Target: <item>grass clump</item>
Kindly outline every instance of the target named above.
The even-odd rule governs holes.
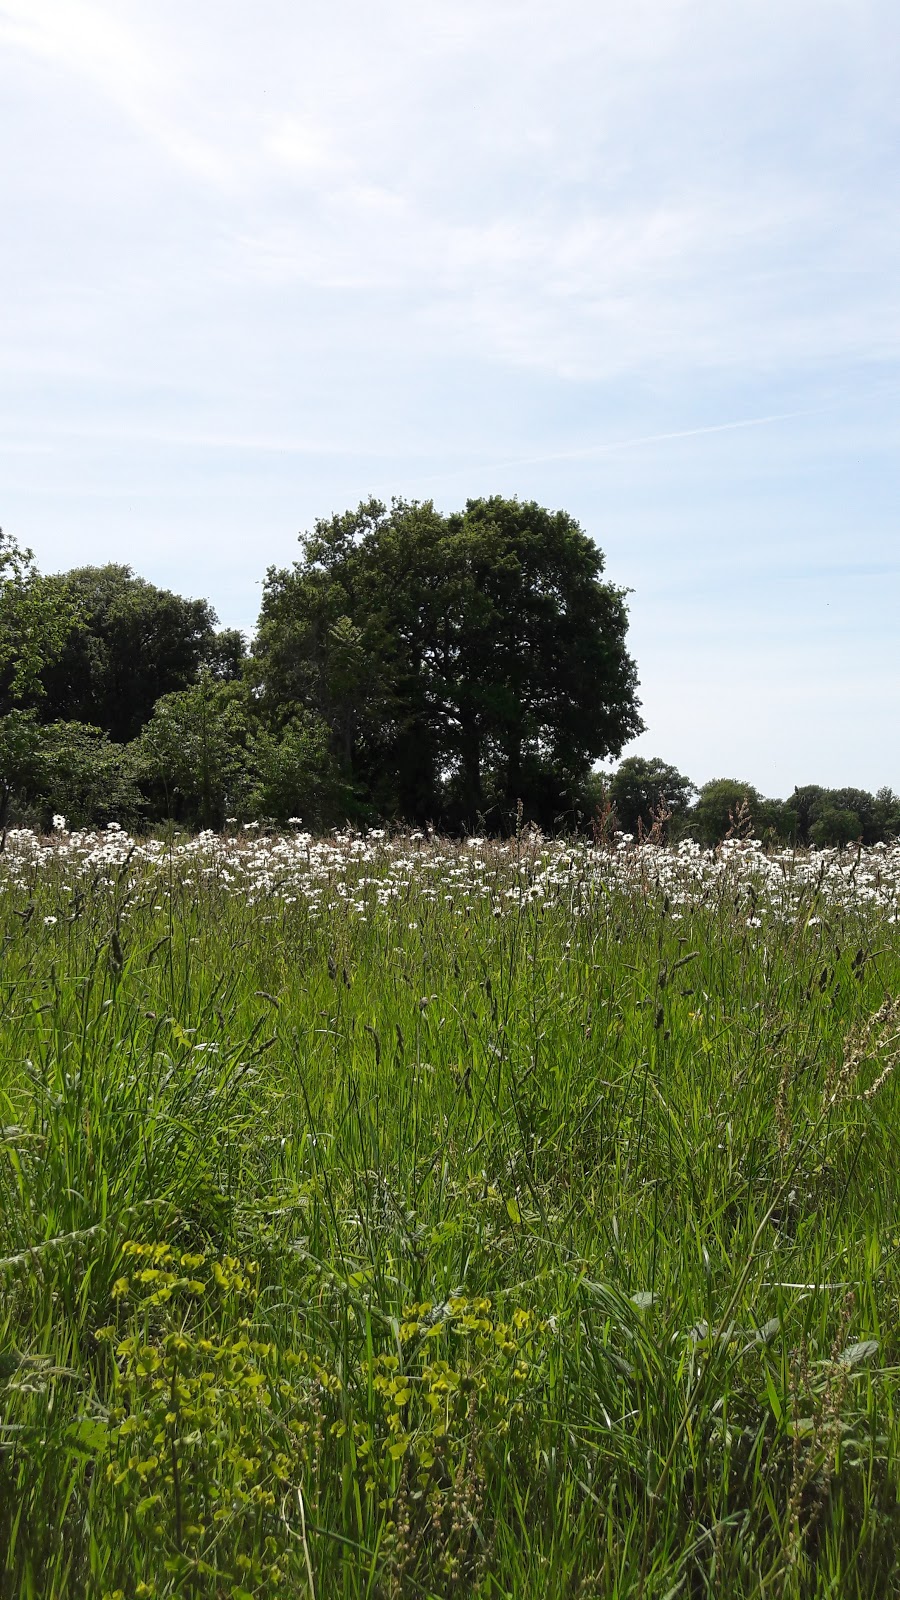
[[[531,835],[502,846],[384,838],[198,840],[140,845],[113,831],[44,841],[11,835],[0,896],[4,965],[0,1013],[0,1593],[7,1596],[484,1596],[873,1596],[900,1592],[897,1407],[900,1240],[896,1065],[900,1052],[900,857],[890,850],[768,857],[749,843],[717,852],[548,845]]]

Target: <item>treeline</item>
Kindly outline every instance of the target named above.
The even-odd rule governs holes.
[[[236,630],[222,629],[210,604],[162,589],[117,563],[43,576],[30,553],[0,533],[0,834],[14,822],[47,828],[58,813],[74,828],[116,821],[139,830],[170,820],[187,829],[221,828],[230,821],[301,822],[309,830],[387,820],[445,830],[506,831],[525,820],[551,830],[598,827],[713,842],[734,829],[802,843],[873,842],[900,830],[900,800],[889,791],[797,789],[787,802],[766,800],[748,785],[721,780],[700,790],[665,762],[629,758],[610,780],[595,771],[641,730],[635,666],[626,648],[626,592],[603,579],[603,554],[572,518],[528,502],[492,497],[445,517],[430,503],[366,503],[301,535],[301,558],[288,568],[268,568],[253,646]]]
[[[186,599],[135,576],[127,565],[85,566],[60,575],[41,577],[30,556],[5,541],[0,553],[5,560],[0,600],[0,664],[3,700],[0,733],[0,821],[48,827],[54,814],[63,814],[72,827],[102,825],[112,819],[137,828],[169,818],[189,828],[220,827],[231,812],[240,820],[263,816],[282,821],[300,809],[313,827],[324,827],[340,815],[342,790],[321,725],[299,707],[275,731],[259,704],[244,638],[238,631],[218,629],[216,614],[206,600]]]
[[[627,757],[610,778],[595,777],[592,794],[594,825],[611,834],[619,829],[639,837],[653,836],[671,843],[688,837],[710,846],[728,837],[756,837],[767,843],[825,846],[870,845],[900,836],[900,797],[886,786],[873,793],[851,787],[832,789],[817,785],[798,786],[787,799],[765,798],[752,784],[729,778],[715,779],[698,788],[675,767],[657,758]]]
[[[0,546],[0,735],[4,817],[43,818],[60,811],[75,825],[113,819],[147,824],[169,817],[188,827],[220,828],[227,819],[300,819],[313,830],[341,823],[393,819],[448,829],[507,826],[521,801],[524,815],[549,827],[579,802],[593,765],[641,730],[634,665],[624,645],[628,619],[623,591],[602,579],[603,555],[568,514],[496,496],[444,517],[431,503],[370,503],[315,525],[292,567],[268,569],[252,650],[237,633],[220,630],[208,602],[184,599],[138,578],[125,566],[88,567],[46,578],[8,538]]]

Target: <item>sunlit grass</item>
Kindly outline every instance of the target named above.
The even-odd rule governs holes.
[[[900,1587],[897,1421],[900,1145],[893,1064],[900,1054],[900,954],[895,885],[883,856],[817,856],[772,870],[752,849],[738,872],[713,860],[686,869],[660,851],[624,866],[579,847],[561,859],[531,840],[502,850],[403,844],[252,846],[129,853],[129,842],[28,850],[14,840],[0,905],[4,949],[0,1102],[0,1542],[3,1595],[464,1596],[881,1596]]]

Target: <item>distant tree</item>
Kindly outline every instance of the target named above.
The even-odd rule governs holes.
[[[637,833],[639,828],[648,834],[662,805],[670,813],[676,825],[686,817],[692,798],[697,792],[693,783],[673,766],[659,759],[635,756],[624,759],[609,781],[609,795],[615,807],[619,825],[624,832]]]
[[[797,817],[797,832],[798,842],[805,845],[810,842],[810,829],[821,811],[827,803],[829,790],[817,785],[804,785],[794,789],[789,801]]]
[[[355,810],[354,797],[340,774],[330,749],[328,729],[315,715],[301,709],[275,732],[259,726],[252,739],[247,762],[234,793],[234,803],[239,813],[246,818],[284,823],[291,819],[299,819],[308,831],[318,831],[346,819],[349,813]]]
[[[275,731],[267,729],[254,702],[242,685],[218,683],[206,670],[196,685],[161,698],[133,749],[135,767],[155,814],[174,818],[190,826],[220,829],[229,814],[243,820],[273,820],[282,822],[299,815],[308,828],[322,828],[345,816],[347,795],[331,755],[327,727],[312,713],[301,711]]]
[[[844,787],[829,791],[827,810],[833,810],[854,812],[860,822],[856,836],[865,845],[869,845],[884,836],[884,821],[876,796],[867,791],[851,787]]]
[[[880,839],[896,838],[900,833],[900,797],[889,786],[882,786],[875,794],[875,812]]]
[[[756,824],[760,837],[767,843],[796,843],[798,834],[798,817],[789,800],[775,799],[767,799],[758,804],[756,814]]]
[[[489,813],[497,822],[513,813],[518,799],[541,820],[553,820],[583,782],[593,761],[615,753],[640,729],[634,665],[625,648],[627,621],[624,591],[602,580],[603,555],[570,516],[528,503],[496,498],[468,502],[464,512],[444,518],[433,505],[395,501],[389,511],[377,500],[315,526],[292,570],[269,569],[254,652],[256,681],[272,716],[290,716],[298,705],[314,711],[329,727],[332,750],[350,784],[381,812],[457,826]]]
[[[791,840],[797,833],[797,814],[790,803],[764,797],[753,785],[733,779],[716,779],[702,786],[696,804],[690,812],[691,831],[706,845],[715,845],[728,836],[750,836],[761,839],[765,843]]]
[[[133,745],[136,768],[154,811],[204,829],[221,829],[228,807],[228,798],[245,768],[250,735],[243,696],[231,686],[220,684],[207,672],[191,687],[159,697],[150,719]]]
[[[26,804],[37,779],[41,741],[41,726],[32,711],[11,708],[0,717],[0,852],[4,848],[11,817],[15,818],[14,805],[16,801]]]
[[[12,537],[0,531],[0,716],[13,707],[23,709],[43,699],[42,678],[60,656],[69,633],[78,621],[78,607],[75,598],[60,594],[54,580],[39,575],[31,551],[19,546]]]
[[[13,799],[30,791],[36,780],[41,740],[35,707],[41,705],[44,696],[42,677],[58,657],[76,620],[76,609],[70,598],[59,593],[51,581],[38,574],[31,551],[20,547],[13,538],[0,532],[0,850],[4,843]]]
[[[742,808],[746,807],[746,827],[754,832],[761,807],[765,804],[759,791],[751,784],[733,779],[724,778],[709,781],[700,788],[698,800],[691,813],[692,827],[703,844],[715,845],[741,824]]]
[[[857,812],[834,805],[825,805],[819,811],[809,830],[810,842],[819,847],[828,846],[844,846],[862,839],[862,822]]]
[[[209,671],[213,678],[222,682],[235,682],[241,677],[247,654],[246,640],[242,632],[236,629],[220,629],[212,635],[203,650],[202,667]]]
[[[65,816],[70,828],[98,826],[114,820],[131,827],[139,822],[144,808],[137,783],[131,749],[112,742],[100,729],[73,722],[42,724],[36,730],[38,737],[32,760],[30,777],[23,794],[37,814],[42,826],[49,828],[52,816],[58,813]]]
[[[41,715],[50,720],[72,720],[97,726],[121,743],[134,739],[150,718],[157,699],[194,683],[207,660],[218,677],[232,676],[237,652],[236,638],[229,634],[223,642],[216,632],[216,615],[207,600],[186,599],[134,575],[127,565],[86,566],[45,580],[76,615],[63,646],[42,671]]]
[[[798,816],[798,836],[802,843],[829,844],[845,844],[857,839],[867,846],[879,840],[895,836],[900,829],[900,798],[889,788],[881,788],[875,796],[867,791],[850,787],[830,789],[814,784],[795,789],[790,801]]]

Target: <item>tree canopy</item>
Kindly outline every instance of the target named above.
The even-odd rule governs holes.
[[[303,556],[291,569],[269,569],[254,652],[255,675],[262,697],[273,707],[304,704],[314,709],[330,729],[332,747],[349,779],[382,813],[454,826],[483,817],[499,823],[521,800],[528,813],[547,824],[567,808],[596,760],[615,754],[641,727],[634,664],[625,647],[627,616],[624,590],[602,580],[603,555],[569,514],[495,496],[468,502],[463,512],[444,517],[431,502],[371,502],[319,524],[302,540]]]
[[[696,794],[695,786],[678,769],[661,759],[632,756],[622,761],[609,784],[609,796],[614,806],[620,828],[627,832],[649,834],[656,820],[661,819],[664,813],[677,822],[686,816],[692,796]]]
[[[134,739],[149,719],[158,698],[183,689],[196,680],[202,666],[208,662],[222,678],[237,674],[243,649],[240,635],[231,630],[217,635],[216,614],[206,599],[187,599],[136,576],[126,564],[80,567],[45,581],[72,611],[72,621],[61,647],[42,670],[43,701],[57,719],[74,720],[98,727],[119,742]]]
[[[32,553],[0,530],[0,849],[4,840],[12,799],[35,784],[40,766],[41,742],[35,708],[46,700],[42,677],[59,655],[71,627],[77,622],[77,611],[70,597],[59,592],[50,580],[39,575]]]

